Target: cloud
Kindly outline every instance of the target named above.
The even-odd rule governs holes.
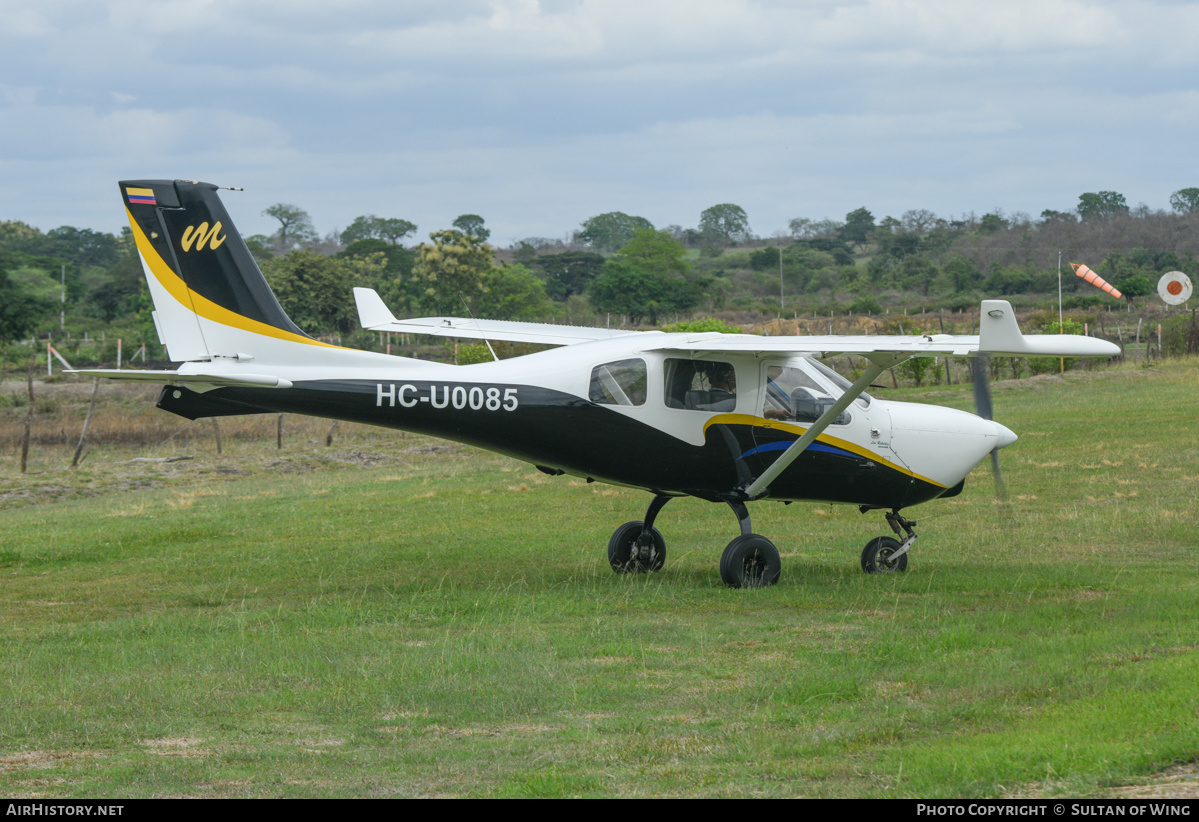
[[[755,229],[767,234],[795,216],[836,217],[865,203],[882,214],[923,207],[944,213],[1005,207],[1010,211],[1070,207],[1081,190],[1125,185],[1128,200],[1164,203],[1169,191],[1185,185],[1186,130],[1198,113],[1193,35],[1199,32],[1199,6],[1170,2],[1043,0],[988,4],[943,0],[691,0],[473,0],[461,3],[291,0],[154,0],[33,0],[6,4],[0,14],[0,167],[9,180],[50,181],[99,169],[127,176],[201,176],[259,186],[269,201],[309,202],[317,225],[343,225],[370,209],[440,228],[462,212],[483,213],[501,236],[560,236],[594,213],[615,209],[645,214],[657,223],[694,224],[701,210],[715,202],[738,202],[748,209]]]

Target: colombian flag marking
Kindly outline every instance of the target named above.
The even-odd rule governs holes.
[[[156,205],[156,200],[153,189],[139,188],[128,187],[126,190],[130,204]]]

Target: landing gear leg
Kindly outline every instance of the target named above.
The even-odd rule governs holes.
[[[867,573],[892,573],[905,571],[908,563],[908,552],[918,537],[914,530],[916,522],[907,520],[895,510],[886,514],[886,520],[897,536],[904,536],[902,542],[892,537],[877,537],[866,544],[861,556],[861,567]]]
[[[659,571],[664,565],[666,553],[665,539],[653,525],[657,515],[671,497],[659,494],[655,496],[647,509],[644,521],[631,521],[617,528],[610,540],[608,548],[608,557],[611,566],[616,573],[643,573]]]
[[[778,581],[781,571],[781,559],[776,547],[767,538],[753,533],[747,508],[742,501],[731,500],[727,501],[738,519],[742,534],[729,543],[722,555],[720,563],[720,572],[723,583],[734,588],[754,588],[772,585]]]

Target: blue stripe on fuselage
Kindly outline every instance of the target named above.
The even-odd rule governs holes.
[[[754,448],[741,455],[738,459],[744,459],[750,456],[765,452],[787,450],[796,440],[780,441],[768,443]],[[828,453],[861,459],[861,457],[846,450],[818,442],[813,442],[805,450]]]

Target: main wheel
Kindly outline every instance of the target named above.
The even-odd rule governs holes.
[[[896,559],[891,559],[892,555],[900,549],[901,543],[894,538],[885,536],[873,539],[865,545],[861,557],[861,567],[867,573],[887,573],[902,572],[906,570],[908,557],[907,553],[902,554]]]
[[[608,547],[608,558],[611,566],[616,573],[642,573],[659,571],[664,565],[666,553],[665,541],[659,530],[651,526],[649,539],[646,545],[638,545],[645,524],[641,521],[631,521],[617,528],[610,539]]]
[[[722,581],[731,588],[756,588],[775,584],[778,580],[781,572],[781,561],[779,553],[773,543],[765,537],[754,534],[738,536],[728,544],[721,557],[720,570]]]

